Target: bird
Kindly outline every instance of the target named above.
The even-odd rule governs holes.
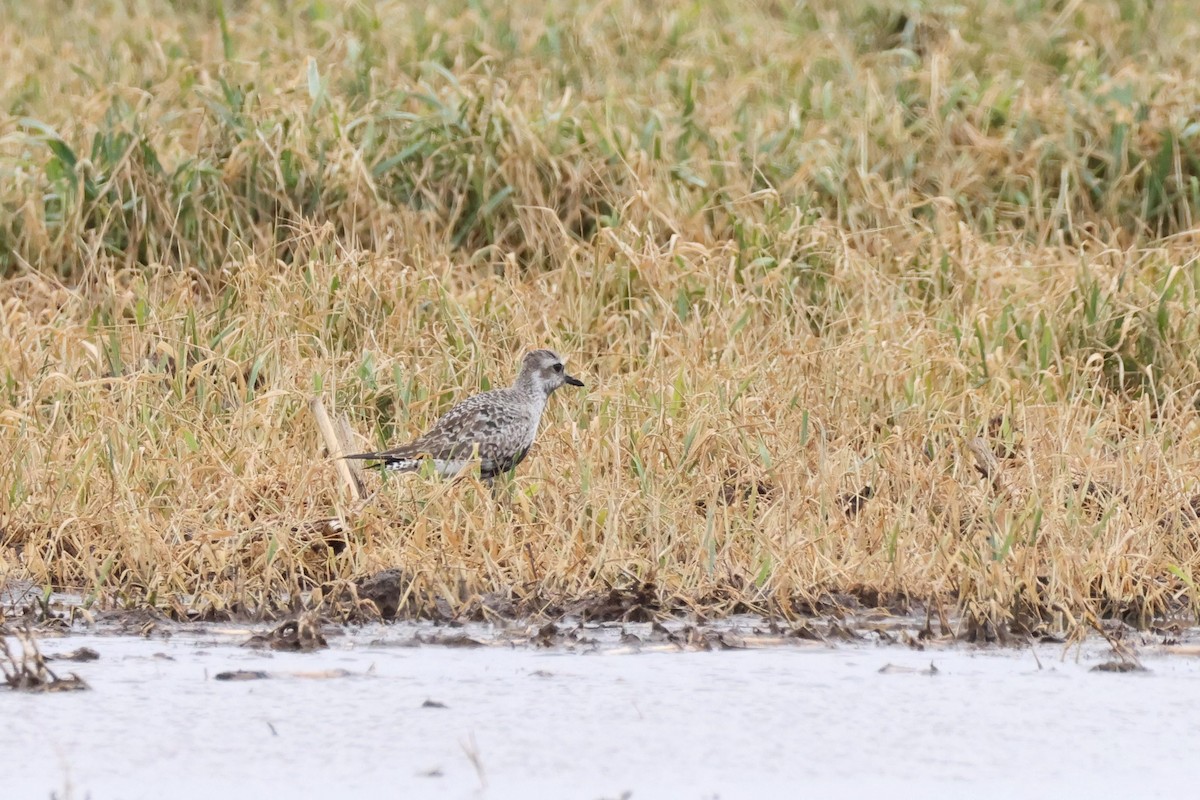
[[[584,382],[565,372],[563,360],[555,351],[537,348],[523,356],[519,373],[513,385],[474,395],[454,406],[436,421],[430,430],[411,442],[388,450],[347,455],[343,458],[378,461],[375,466],[391,471],[406,472],[418,470],[428,461],[442,477],[454,477],[475,460],[479,462],[480,478],[490,486],[497,476],[514,470],[526,456],[535,440],[541,417],[551,394],[564,385],[584,388]]]

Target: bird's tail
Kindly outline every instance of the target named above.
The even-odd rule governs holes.
[[[400,472],[416,471],[425,459],[417,454],[395,451],[384,451],[382,452],[371,452],[343,455],[344,459],[368,460],[378,462],[369,466],[374,468]]]

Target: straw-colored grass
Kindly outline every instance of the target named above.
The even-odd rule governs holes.
[[[185,614],[266,613],[390,566],[412,573],[417,610],[474,608],[482,595],[552,603],[646,581],[668,606],[801,614],[848,592],[870,601],[937,598],[976,621],[1071,626],[1112,614],[1139,621],[1199,606],[1200,532],[1192,506],[1200,463],[1200,271],[1192,217],[1200,208],[1200,23],[1185,0],[735,3],[569,2],[104,2],[3,4],[0,22],[0,574],[114,603]],[[589,386],[554,396],[537,446],[498,501],[476,483],[369,477],[370,502],[352,504],[325,453],[306,401],[315,393],[372,448],[417,434],[455,399],[510,379],[524,349],[555,347]],[[341,516],[346,530],[332,537],[318,520]]]

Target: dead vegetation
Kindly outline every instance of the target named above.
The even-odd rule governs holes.
[[[47,659],[41,654],[33,631],[28,627],[11,631],[0,626],[0,668],[6,685],[12,690],[31,692],[53,692],[87,690],[89,686],[74,673],[64,678],[57,675],[46,663]],[[77,661],[93,660],[94,651],[82,652],[85,648],[62,658]],[[10,643],[11,638],[20,648],[19,653]]]
[[[37,2],[5,6],[0,37],[0,579],[79,594],[81,610],[140,609],[180,620],[287,618],[316,607],[334,619],[425,617],[455,619],[586,610],[598,620],[754,612],[792,618],[858,604],[905,609],[915,600],[956,607],[979,642],[1013,633],[1090,630],[1089,618],[1144,624],[1200,614],[1197,466],[1200,462],[1200,262],[1196,261],[1198,22],[1184,1],[1075,3],[1069,15],[1042,3],[912,3],[694,4],[666,11],[634,0],[499,6],[336,1],[292,9],[150,1],[84,5],[64,16]],[[519,352],[537,345],[562,350],[590,385],[586,397],[556,399],[536,448],[497,503],[475,484],[366,476],[361,496],[345,488],[308,408],[317,396],[332,428],[347,418],[363,450],[412,435],[460,396],[508,380]],[[21,606],[45,617],[44,598]]]

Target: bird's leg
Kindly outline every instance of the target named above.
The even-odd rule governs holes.
[[[495,500],[499,501],[505,498],[511,499],[513,484],[513,479],[515,472],[515,467],[514,469],[494,475],[486,480],[491,490],[492,495]]]

